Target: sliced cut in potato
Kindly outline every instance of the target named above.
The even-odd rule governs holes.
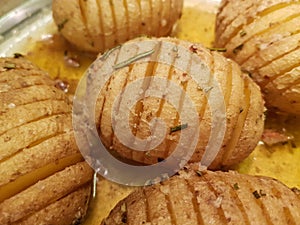
[[[222,112],[220,108],[214,110],[214,102],[208,102],[208,97],[215,81],[222,92],[219,97],[224,103],[226,110],[223,116],[226,121],[226,129],[224,137],[220,137],[221,146],[210,167],[216,169],[227,167],[237,163],[246,158],[255,147],[261,136],[264,122],[264,106],[260,89],[247,75],[243,74],[239,66],[234,62],[227,59],[217,52],[205,48],[201,45],[170,38],[160,38],[156,39],[138,38],[127,43],[132,45],[129,50],[122,50],[122,47],[115,50],[116,58],[116,65],[128,59],[128,54],[139,55],[147,50],[138,45],[145,40],[150,45],[158,43],[152,47],[156,50],[151,56],[151,62],[134,62],[115,71],[101,91],[96,103],[96,123],[101,138],[105,146],[113,152],[118,154],[122,157],[140,163],[153,164],[165,159],[173,153],[177,146],[183,146],[182,156],[186,156],[193,140],[197,139],[195,150],[190,160],[195,163],[201,161],[210,139],[213,125],[212,113]],[[157,85],[157,92],[167,89],[169,85],[174,84],[181,88],[184,92],[166,93],[162,98],[151,96],[146,96],[136,103],[130,110],[128,118],[121,119],[121,107],[127,104],[125,96],[124,99],[121,92],[130,88],[137,81],[143,80],[142,84],[134,88],[145,96],[152,87],[154,78],[159,78],[168,81],[162,86]],[[133,136],[143,140],[154,136],[152,132],[159,129],[156,124],[151,132],[149,124],[156,118],[160,118],[164,121],[169,132],[164,137],[158,145],[147,151],[138,151],[133,147],[135,142]],[[178,127],[181,123],[180,113],[185,110],[186,105],[185,96],[190,98],[197,115],[193,122],[186,125],[187,130],[193,129],[198,119],[200,131],[199,135],[194,134],[188,137],[192,140],[180,140],[182,133]],[[203,68],[208,68],[209,72],[208,77],[200,73],[200,78],[206,81],[207,88],[202,87],[191,76],[189,71],[196,67],[187,56],[177,52],[180,47],[203,62]],[[119,130],[113,127],[112,121],[122,124],[127,119],[130,127],[128,131]],[[168,102],[168,98],[177,99],[175,103]],[[120,93],[121,97],[116,104],[116,99]],[[164,59],[169,63],[163,63],[159,61]],[[89,82],[93,83],[92,78]],[[170,53],[166,53],[169,49]]]
[[[237,172],[217,172],[185,170],[179,172],[179,174],[162,183],[140,189],[132,193],[126,198],[118,203],[107,218],[103,220],[102,225],[106,225],[125,224],[129,225],[152,224],[160,225],[177,224],[201,224],[205,225],[212,224],[259,224],[263,225],[272,224],[297,224],[300,219],[300,195],[290,189],[278,181],[270,178],[238,174]]]
[[[91,186],[88,184],[84,186],[71,193],[65,197],[56,201],[45,208],[19,221],[11,224],[14,225],[26,225],[35,224],[37,220],[42,224],[57,224],[64,225],[77,224],[81,224],[84,219],[88,205],[90,197],[91,190]],[[75,214],[75,219],[74,217]]]
[[[0,104],[1,108],[0,115],[0,169],[1,173],[0,180],[0,224],[55,224],[59,225],[77,223],[83,220],[88,207],[93,171],[84,160],[77,147],[73,131],[71,113],[72,108],[67,96],[62,91],[55,87],[55,82],[50,79],[45,72],[40,70],[25,58],[0,58]]]
[[[157,37],[170,35],[173,27],[176,22],[180,17],[183,6],[183,0],[146,0],[142,1],[130,0],[123,1],[117,0],[91,0],[87,1],[83,0],[54,0],[52,7],[54,20],[58,27],[58,29],[67,40],[81,50],[98,53],[112,48],[133,38],[145,35],[148,36],[157,36]]]
[[[232,58],[241,65],[242,69],[248,73],[260,86],[266,101],[266,105],[277,110],[293,114],[300,114],[299,101],[300,97],[297,85],[294,86],[295,79],[291,78],[289,82],[289,77],[297,77],[297,67],[299,67],[299,42],[300,6],[300,2],[296,0],[255,1],[247,0],[240,4],[248,6],[243,10],[234,10],[238,1],[225,1],[217,16],[215,46],[218,47],[226,48],[225,56]],[[281,86],[285,86],[284,91],[291,94],[283,94]],[[285,83],[279,83],[283,79]]]

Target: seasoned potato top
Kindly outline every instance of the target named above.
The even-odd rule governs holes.
[[[161,0],[141,0],[143,1],[130,0],[124,1],[118,0],[53,0],[53,17],[58,27],[58,29],[67,40],[82,50],[93,52],[102,52],[124,42],[136,37],[143,36],[166,36],[171,33],[173,26],[180,17],[183,5],[183,0],[171,0],[167,1]]]
[[[265,177],[243,175],[232,171],[228,172],[217,172],[203,171],[183,170],[177,175],[166,181],[156,185],[140,189],[134,192],[122,201],[118,203],[107,218],[103,220],[102,225],[126,224],[129,225],[152,224],[162,225],[181,224],[189,224],[193,225],[200,224],[206,225],[211,224],[251,224],[255,225],[278,224],[299,224],[300,216],[300,196],[297,190],[293,191],[281,183],[273,179]]]
[[[114,50],[117,67],[133,59],[127,55],[140,56],[144,54],[148,54],[150,61],[133,62],[125,64],[114,72],[102,89],[96,104],[96,120],[100,136],[105,146],[113,152],[117,153],[122,157],[138,162],[149,164],[160,162],[168,157],[178,145],[182,145],[182,155],[187,156],[190,149],[196,149],[190,160],[194,162],[201,161],[207,146],[217,144],[208,142],[213,138],[221,143],[219,151],[211,165],[214,169],[230,166],[239,162],[250,154],[259,140],[263,129],[264,113],[263,101],[259,88],[247,75],[243,74],[238,65],[232,61],[227,59],[215,51],[207,49],[201,45],[170,38],[152,39],[145,39],[141,38],[130,42]],[[143,140],[155,136],[155,128],[162,130],[159,125],[155,125],[151,132],[151,121],[154,122],[155,118],[161,118],[166,124],[167,133],[160,144],[150,150],[144,151],[134,151],[135,140],[132,135]],[[138,89],[143,97],[133,107],[128,105],[128,101],[133,99]],[[195,109],[195,116],[189,113],[186,120],[181,116],[182,112]],[[215,134],[212,130],[217,126],[214,122],[222,121],[222,117],[225,121],[223,125],[217,125],[220,130]],[[200,133],[194,132],[181,140],[183,133],[200,128]],[[153,89],[153,94],[163,92],[162,98],[147,95]],[[126,118],[124,112],[129,106],[130,110],[129,118]],[[172,92],[173,85],[177,85],[181,91]],[[149,41],[148,47],[139,47],[139,44]],[[100,76],[91,77],[89,82],[94,83]],[[205,80],[205,84],[201,86],[195,79]],[[218,137],[221,133],[221,128],[225,129],[224,137]],[[224,103],[225,110],[222,114],[222,105],[219,100]],[[125,129],[128,120],[130,128]],[[192,146],[193,140],[196,140],[196,146]],[[97,61],[102,64],[101,57]],[[93,68],[99,68],[96,63]],[[164,64],[163,60],[170,60]],[[187,104],[190,99],[191,106]],[[213,153],[207,151],[208,155]],[[145,80],[140,84],[136,83]],[[124,94],[125,90],[128,95]]]

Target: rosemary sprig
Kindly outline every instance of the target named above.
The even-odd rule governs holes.
[[[245,30],[242,30],[240,33],[240,37],[243,37],[247,34]]]
[[[226,48],[217,48],[211,47],[213,48],[207,48],[211,51],[224,52],[228,51],[227,50]]]
[[[103,61],[107,59],[112,52],[120,48],[122,46],[120,45],[117,46],[107,51],[101,56],[101,60]]]
[[[65,24],[69,21],[69,19],[65,19],[59,24],[58,25],[58,31],[60,31],[64,28]]]
[[[186,124],[184,124],[173,127],[170,128],[170,134],[175,132],[178,131],[185,129],[188,127],[188,126],[187,122]]]
[[[19,58],[24,57],[21,53],[14,53],[14,58]]]
[[[122,68],[138,60],[148,56],[154,53],[155,51],[155,49],[150,50],[139,54],[128,59],[113,66],[114,70]]]
[[[241,188],[239,186],[238,183],[235,183],[233,186],[234,189],[237,190]]]
[[[233,49],[233,53],[236,54],[243,49],[244,45],[245,44],[241,44],[239,45],[235,48]]]

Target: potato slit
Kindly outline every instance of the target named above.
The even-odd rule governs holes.
[[[244,65],[251,64],[247,61],[253,59],[255,60],[258,56],[259,57],[261,53],[264,53],[264,50],[260,50],[259,52],[254,52],[249,55],[239,62],[242,68],[246,66]],[[282,39],[279,41],[272,41],[272,43],[284,42],[286,39],[286,41],[291,38],[300,33],[300,30],[296,30],[291,36],[288,36],[283,39]],[[286,53],[291,52],[296,48],[292,49],[287,52],[282,52],[281,53],[281,54],[274,58],[265,61],[271,61],[275,60],[279,58],[285,54],[288,54]],[[262,68],[263,67],[268,64],[268,62],[264,62],[266,63],[260,65],[260,67],[256,67],[256,69]],[[273,47],[274,49],[274,46],[270,46],[271,48]],[[269,42],[268,44],[270,44]]]
[[[143,100],[145,97],[145,93],[149,87],[152,81],[153,74],[154,74],[158,65],[158,64],[157,60],[161,50],[161,42],[159,42],[155,47],[155,51],[151,56],[151,60],[148,62],[146,70],[144,76],[144,78],[149,78],[151,79],[144,79],[141,87],[143,92],[142,91],[141,100],[136,105],[134,111],[135,112],[135,116],[133,122],[134,125],[132,129],[133,136],[137,136],[138,130],[139,130],[142,117],[142,114],[144,110],[144,105]],[[131,158],[134,158],[134,151],[131,151]],[[142,153],[144,159],[146,153],[144,150]],[[149,143],[147,143],[146,148],[148,148]]]
[[[122,89],[120,90],[122,90],[127,86],[129,79],[129,75],[130,75],[133,68],[133,65],[132,64],[128,66],[129,68],[126,74],[127,74],[124,84],[122,85]],[[117,114],[118,114],[120,109],[121,99],[117,102],[116,113]],[[110,140],[111,140],[111,144],[114,145],[114,142],[115,136],[114,132],[112,132]],[[102,108],[100,112],[101,112],[102,115]]]
[[[269,62],[268,62],[261,67],[256,69],[254,72],[254,73],[259,71],[267,67],[273,63],[278,60],[278,61],[291,54],[300,49],[300,47],[295,48],[297,49],[293,49],[273,59]],[[266,86],[268,83],[268,82],[272,81],[281,76],[289,72],[295,68],[299,66],[300,66],[300,63],[296,64],[294,64],[288,68],[282,71],[284,72],[281,72],[280,70],[280,74],[276,75],[272,77],[271,78],[267,83],[262,83],[262,88]]]
[[[264,219],[265,218],[268,225],[274,225],[271,218],[270,219],[270,215],[267,210],[264,204],[260,199],[256,199],[254,196],[250,196],[253,197],[253,198],[254,201],[251,201],[258,205],[261,210],[263,215],[264,215]],[[246,187],[248,187],[251,193],[252,191],[252,194],[255,190],[255,189],[252,185],[253,179],[251,183],[251,180],[243,179],[243,181],[247,184]]]
[[[154,21],[158,23],[158,25],[155,36],[158,37],[160,34],[161,27],[162,13],[162,0],[159,0],[157,1],[159,5],[159,9],[156,11],[153,12],[156,13],[157,13],[158,17],[157,16],[157,21]]]
[[[142,190],[143,198],[145,201],[145,209],[146,213],[145,211],[146,217],[146,222],[151,221],[150,211],[151,209],[149,205],[148,199],[146,194],[146,190],[143,188]]]
[[[268,77],[267,81],[260,84],[262,89],[269,83],[276,79],[277,78],[291,71],[295,68],[300,66],[300,62],[296,62],[287,68],[283,68],[283,69],[279,71],[279,74]],[[298,47],[298,48],[289,53],[285,54],[277,60],[285,59],[283,58],[288,57],[291,55],[296,53],[295,52],[300,50],[300,47]],[[267,66],[272,65],[273,62],[274,64],[274,61],[271,61],[268,65],[260,69],[260,70],[264,70]],[[261,71],[258,72],[261,73]]]
[[[126,26],[128,33],[127,31],[128,36],[127,34],[127,39],[128,41],[131,37],[131,32],[132,34],[130,23],[129,14],[128,3],[127,1],[129,0],[123,0],[123,3],[125,10],[126,19],[127,23],[126,22],[127,26]]]
[[[140,19],[143,21],[143,14],[141,6],[141,0],[136,0],[137,2],[139,14]],[[138,23],[139,25],[138,29],[137,27],[138,31],[139,31],[143,30],[142,23]],[[144,35],[143,32],[142,35]]]
[[[0,213],[4,216],[0,216],[0,224],[10,224],[24,217],[45,207],[45,206],[55,202],[58,199],[76,190],[84,184],[88,183],[91,179],[93,173],[91,168],[86,163],[81,161],[62,170],[42,180],[39,180],[38,182],[19,193],[6,200],[0,204]],[[15,206],[21,206],[16,213]],[[15,211],[14,218],[9,216]],[[45,190],[49,190],[50,191],[45,194]],[[23,201],[25,197],[26,201]]]
[[[193,186],[189,181],[188,179],[185,179],[185,181],[189,190],[192,194],[192,199],[193,209],[196,215],[197,220],[197,224],[200,225],[204,225],[204,223],[200,209],[198,204],[197,197],[196,198],[195,190]]]
[[[88,39],[92,40],[92,41],[93,42],[89,43],[92,47],[94,45],[93,41],[94,40],[93,35],[94,37],[93,31],[90,31],[88,24],[86,12],[87,11],[86,4],[90,4],[85,0],[78,0],[79,2],[78,1],[79,8],[82,18],[83,25],[85,26],[86,34],[88,35]]]
[[[103,116],[103,114],[107,98],[106,94],[103,96],[103,100],[100,112],[99,119],[99,124],[98,133],[99,131],[101,136],[101,127]],[[111,77],[107,80],[105,87],[105,93],[107,93],[109,92],[109,88],[113,78],[113,76],[109,76]],[[113,136],[112,136],[114,132],[112,130],[111,138],[110,136],[108,145],[111,146],[112,146],[113,142]],[[116,63],[120,53],[119,51],[118,54],[116,58],[114,63]]]
[[[101,0],[96,0],[97,4],[98,10],[99,19],[100,29],[103,33],[104,34],[105,34],[103,20],[104,20],[103,15],[103,13],[101,7]],[[103,48],[106,49],[106,38],[104,37],[102,38],[101,39]]]
[[[16,129],[23,126],[24,125],[37,122],[41,120],[49,118],[53,116],[58,116],[69,115],[69,113],[54,113],[50,115],[41,116],[37,118],[33,119],[29,121],[28,122],[27,120],[25,124],[20,124],[16,126],[12,127],[7,130],[6,130],[2,133],[1,131],[0,138],[3,134],[4,135],[8,132],[14,129]]]
[[[233,83],[232,74],[232,62],[227,62],[227,68],[228,68],[226,76],[226,89],[225,96],[224,96],[226,108],[229,106],[230,99],[232,91],[232,81]]]
[[[166,102],[166,100],[164,99],[160,99],[159,107],[156,113],[156,117],[159,118],[160,118],[162,112],[165,104]],[[168,75],[167,80],[168,78],[167,88],[168,88],[171,78],[172,80],[172,75],[174,70],[174,66],[173,65],[175,61],[175,58],[172,59],[172,64],[169,68]],[[165,152],[164,151],[164,156],[162,157],[167,158],[169,153],[168,154],[169,150],[167,148]],[[166,142],[167,142],[167,146],[169,149],[170,143],[171,141],[167,139]],[[156,129],[156,126],[154,126],[154,129]]]
[[[14,81],[18,78],[27,78],[28,76],[37,77],[41,77],[42,79],[46,78],[48,80],[49,78],[44,75],[45,74],[41,75],[40,71],[32,70],[34,71],[28,70],[27,70],[21,69],[23,70],[19,70],[15,71],[16,70],[10,71],[12,70],[1,72],[0,81],[1,85],[3,82],[4,84],[8,82],[9,81]]]
[[[219,17],[223,17],[223,21],[222,19],[221,23],[217,24],[216,28],[217,34],[218,36],[222,36],[221,35],[227,27],[227,26],[231,26],[232,22],[239,16],[238,14],[234,15],[234,17],[227,21],[225,25],[224,21],[226,21],[226,16],[225,18],[222,14],[222,11],[225,13],[227,13],[222,9],[226,8],[226,11],[232,9],[231,4],[230,7],[229,5],[230,9],[226,7],[230,1],[226,1],[226,3],[221,8],[221,10],[218,14]],[[243,7],[240,9],[238,10],[243,11],[241,10],[246,11],[251,7],[253,7],[253,3],[249,3],[251,5],[247,5],[245,8]],[[244,6],[244,5],[245,4],[241,5]],[[247,3],[249,2],[245,2]],[[217,21],[218,23],[218,20]]]
[[[62,197],[55,202],[49,204],[42,209],[23,218],[11,224],[12,225],[17,225],[36,224],[38,220],[42,224],[57,224],[61,221],[59,217],[63,217],[65,221],[69,221],[73,224],[80,219],[81,223],[83,221],[83,217],[88,209],[90,195],[91,185],[89,184],[84,184],[73,192],[66,195],[66,196]],[[58,213],[54,216],[50,214],[54,212]],[[67,209],[63,206],[67,206],[71,204]],[[76,217],[80,214],[81,217],[79,218]],[[85,198],[81,197],[85,194]],[[84,206],[86,208],[81,208]],[[51,218],[51,220],[48,219]]]
[[[283,207],[284,213],[286,218],[289,225],[297,225],[297,224],[294,219],[291,213],[289,208],[287,207]]]
[[[117,44],[119,39],[118,35],[117,22],[115,9],[114,5],[113,0],[109,0],[109,3],[112,14],[113,24],[113,28],[112,28],[114,36],[115,36],[115,39],[114,44]]]
[[[63,119],[66,120],[66,119],[70,120],[70,118],[64,118],[62,117],[66,114],[61,114],[53,116],[47,117],[41,120],[23,125],[10,130],[0,136],[0,140],[2,143],[2,149],[6,149],[5,150],[4,152],[0,152],[0,161],[1,161],[6,158],[8,158],[19,151],[23,148],[26,148],[31,147],[43,141],[56,135],[56,134],[60,134],[70,130],[70,128],[66,129],[66,127],[63,127],[61,123]],[[29,132],[39,132],[36,128],[36,122],[40,122],[38,121],[42,121],[45,126],[45,122],[49,122],[45,128],[46,129],[51,128],[51,134],[45,135],[45,133],[42,134],[46,136],[41,136],[41,137],[37,135],[38,139],[36,137],[33,140],[28,138]],[[13,148],[10,142],[12,138],[13,141],[17,141],[17,137],[13,137],[11,134],[15,132],[20,132],[20,134],[24,136],[22,140],[22,146],[14,147]],[[7,137],[11,138],[7,141],[5,140]],[[32,130],[32,126],[35,126],[34,130]],[[54,119],[56,120],[54,121],[50,121]],[[27,129],[26,131],[23,129]]]
[[[281,94],[281,95],[287,92],[295,87],[298,88],[297,86],[300,84],[300,78],[294,82],[287,87],[283,89],[282,89],[277,93],[280,94]]]
[[[174,66],[173,66],[176,60],[176,57],[173,56],[171,66],[169,68],[168,75],[167,80],[168,78],[167,88],[168,88],[172,79],[173,74],[174,70]],[[160,103],[159,108],[156,115],[159,118],[161,115],[162,111],[164,107],[165,102],[166,103],[165,99],[161,99]],[[166,158],[168,157],[170,153],[170,149],[172,141],[168,139],[166,140],[167,144],[167,148],[164,153],[164,158]],[[176,121],[175,124],[178,122],[178,113],[177,113],[175,121]]]
[[[87,24],[86,10],[85,6],[86,2],[85,4],[86,1],[82,0],[78,0],[78,4],[81,15],[83,20],[82,19],[84,26],[85,26],[89,36],[90,36],[90,35]]]
[[[154,0],[146,0],[149,1],[150,11],[150,16],[149,14],[150,18],[149,21],[152,22],[151,24],[150,22],[150,26],[148,23],[149,30],[148,28],[148,31],[152,31],[151,27],[152,27],[153,21],[153,15],[154,11],[153,6],[153,2],[152,1]]]
[[[12,91],[21,89],[25,87],[29,87],[37,85],[46,85],[53,86],[54,84],[55,83],[50,80],[40,75],[32,75],[34,76],[29,75],[25,77],[22,77],[15,75],[13,80],[4,80],[2,83],[0,80],[0,93]],[[1,75],[2,77],[2,72]]]
[[[172,0],[168,0],[169,8],[168,12],[167,10],[168,15],[167,19],[168,17],[167,21],[172,21],[172,17],[171,12],[173,10],[172,7]],[[172,26],[170,28],[172,31]],[[169,31],[168,31],[169,33],[171,32]],[[166,34],[161,34],[164,35]]]
[[[0,203],[9,198],[21,192],[27,188],[31,186],[40,180],[50,176],[55,173],[60,171],[71,165],[75,164],[83,160],[83,159],[80,153],[77,153],[77,154],[70,156],[64,158],[59,160],[56,162],[51,163],[43,167],[37,169],[16,179],[15,181],[9,183],[2,186],[0,186]]]
[[[261,35],[268,36],[267,34],[269,33],[269,36],[276,31],[276,28],[281,28],[279,27],[284,25],[282,24],[280,25],[274,25],[271,29],[267,29],[267,30],[260,32],[262,33],[257,33],[257,35]],[[247,61],[253,57],[255,57],[257,53],[256,52],[252,52],[252,53],[248,55],[241,60],[239,60],[239,64],[243,67],[243,65],[247,63]],[[249,43],[251,46],[251,42],[255,41],[257,38],[257,36],[253,36],[255,37],[249,39],[248,41],[244,43],[244,46]],[[294,34],[298,34],[300,31],[300,30],[296,30]],[[295,18],[291,18],[292,19],[285,22],[287,23],[291,21]],[[240,57],[239,56],[240,53],[238,52],[236,57]],[[296,18],[297,18],[299,18],[300,19],[299,14]],[[289,38],[292,36],[288,36],[285,38]],[[265,66],[266,64],[262,65]],[[268,60],[271,61],[273,60]],[[274,43],[276,43],[275,41]]]
[[[224,9],[225,7],[226,9],[226,7],[230,1],[226,0],[225,0],[221,1],[220,5],[221,4],[219,8],[218,9],[218,14],[222,14],[222,13]]]
[[[24,113],[18,113],[18,109],[20,106],[19,106],[15,108],[10,111],[0,114],[0,136],[12,129],[19,127],[27,123],[30,123],[35,122],[39,120],[44,119],[51,116],[60,115],[64,115],[64,114],[68,115],[71,109],[66,109],[66,111],[60,110],[58,104],[56,103],[60,103],[63,105],[62,103],[66,103],[64,102],[66,101],[59,101],[53,100],[51,99],[49,104],[49,100],[41,101],[35,101],[37,102],[21,105],[21,108],[23,106],[34,107],[41,112],[41,108],[45,109],[48,106],[54,106],[53,108],[47,108],[47,112],[37,115],[37,117],[34,117],[27,120],[24,119]],[[15,119],[17,123],[14,122],[12,126],[4,125],[5,121],[7,118],[7,116],[11,116],[9,117],[10,119],[13,114]],[[37,107],[37,103],[43,103],[44,101],[45,105],[43,106]],[[29,109],[25,108],[23,112]],[[57,105],[52,104],[55,102]],[[3,125],[3,130],[1,126],[1,125]]]
[[[0,171],[2,170],[4,174],[0,178],[0,186],[2,186],[17,179],[17,178],[34,170],[35,168],[44,166],[53,161],[59,160],[61,158],[67,157],[78,152],[75,139],[72,132],[68,132],[54,137],[43,142],[41,144],[31,148],[24,149],[17,154],[14,154],[14,156],[0,163]]]
[[[180,84],[183,90],[181,95],[180,96],[178,108],[178,112],[176,113],[176,117],[173,125],[171,126],[174,127],[180,125],[181,123],[180,115],[184,104],[184,101],[186,97],[186,91],[188,83],[188,81]],[[174,145],[170,144],[174,141],[168,139],[167,142],[168,143],[167,146],[165,153],[165,158],[169,156],[174,150],[174,149],[170,148]],[[187,70],[186,73],[188,74],[190,73],[190,69],[192,64],[192,57],[190,57],[188,64]],[[171,78],[173,73],[172,73],[170,78]]]
[[[235,202],[241,213],[243,217],[243,223],[244,221],[246,225],[250,225],[251,224],[248,217],[247,213],[247,209],[245,208],[234,187],[235,186],[232,186],[228,180],[218,174],[219,179],[225,183],[229,188],[230,186],[230,193],[231,197]]]
[[[178,225],[176,221],[176,217],[174,211],[174,210],[171,203],[170,196],[167,194],[162,193],[164,192],[161,193],[164,194],[165,197],[166,202],[168,211],[170,216],[171,222],[172,225]]]
[[[235,146],[238,142],[242,131],[244,127],[245,121],[247,117],[250,107],[251,96],[251,92],[248,85],[249,85],[249,80],[245,79],[244,80],[244,99],[243,108],[242,108],[237,120],[236,125],[232,133],[232,137],[229,141],[225,148],[224,156],[222,157],[222,161],[223,165],[227,164],[225,162],[229,159],[232,154],[232,152],[239,146]]]
[[[296,218],[298,218],[300,214],[300,212],[295,210],[295,208],[300,206],[300,203],[294,204],[295,198],[295,196],[291,194],[292,195],[286,195],[286,187],[280,183],[276,182],[273,182],[274,188],[276,188],[278,192],[280,192],[282,197],[281,198],[283,205],[287,207],[286,208],[284,207],[284,212],[286,216],[288,223],[291,222],[291,224],[298,224],[295,222],[299,220]],[[297,198],[297,195],[296,196]]]
[[[287,224],[291,225],[294,225],[295,223],[295,222],[288,208],[287,207],[283,207],[283,213],[285,217],[287,222],[290,222]],[[273,195],[276,196],[277,200],[281,202],[283,206],[285,205],[283,200],[281,199],[285,197],[283,197],[281,192],[276,187],[272,187],[271,190]],[[263,183],[262,185],[264,185]]]
[[[221,206],[217,208],[217,210],[219,217],[223,224],[228,224],[228,222],[225,215],[224,210],[223,211],[222,206]],[[207,179],[204,175],[203,177],[203,181],[204,179],[210,191],[212,191],[216,197],[217,199],[218,195],[217,191],[216,191],[211,183],[212,181]]]
[[[227,26],[227,27],[219,39],[223,41],[223,43],[229,43],[235,36],[239,35],[239,33],[242,29],[246,27],[255,21],[255,18],[253,17],[249,19],[248,18],[247,23],[239,25],[239,26],[235,28],[235,30],[228,35],[226,31],[229,26]],[[288,7],[295,4],[300,4],[298,3],[281,3],[274,5],[256,14],[256,17],[258,17],[261,19],[271,13],[286,7]],[[225,35],[226,33],[226,37],[222,37]],[[248,36],[247,38],[249,38]]]
[[[21,88],[13,92],[14,93],[8,92],[0,93],[0,109],[3,110],[8,108],[9,103],[13,103],[16,106],[18,106],[39,101],[47,100],[52,99],[61,100],[66,99],[66,98],[65,94],[54,87],[46,85],[33,85],[35,86]],[[35,95],[32,93],[40,93],[40,95]],[[21,98],[17,98],[17,96],[22,96]],[[43,91],[43,94],[40,92]]]

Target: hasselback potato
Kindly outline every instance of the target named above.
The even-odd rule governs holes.
[[[67,225],[77,223],[83,220],[87,209],[91,190],[92,170],[84,161],[77,147],[72,129],[71,110],[71,104],[63,91],[55,87],[55,82],[50,79],[47,74],[22,57],[17,58],[0,58],[0,162],[0,224],[48,224]]]
[[[299,0],[279,0],[265,1],[261,0],[257,1],[248,0],[244,1],[230,1],[224,0],[217,15],[215,46],[228,49],[224,56],[230,57],[240,64],[243,70],[245,71],[260,85],[266,101],[267,106],[287,113],[300,114],[300,100],[299,73],[300,69],[299,60],[300,53],[299,46],[300,37],[299,33],[300,15],[299,16],[300,7]]]
[[[132,193],[126,198],[118,203],[107,218],[103,220],[102,225],[117,225],[125,224],[130,225],[153,224],[160,225],[177,224],[202,225],[215,224],[249,224],[257,225],[274,224],[278,225],[295,224],[299,224],[300,218],[300,196],[297,190],[293,191],[278,181],[271,178],[239,174],[233,171],[227,172],[218,172],[186,170],[166,181],[156,185],[142,188]]]
[[[183,5],[183,0],[145,0],[141,1],[133,0],[127,0],[125,1],[115,0],[53,0],[53,16],[54,20],[57,25],[60,32],[67,40],[82,50],[99,53],[104,51],[133,38],[144,35],[151,36],[166,36],[171,33],[173,26],[180,17]]]
[[[186,156],[192,147],[191,143],[196,140],[195,150],[189,161],[196,162],[201,161],[205,150],[211,138],[222,142],[220,148],[210,167],[216,169],[230,166],[239,162],[246,158],[255,147],[261,136],[264,122],[264,109],[262,97],[259,88],[247,75],[243,74],[236,63],[227,59],[215,51],[211,51],[200,45],[172,38],[141,38],[129,42],[122,47],[114,50],[115,57],[122,61],[130,60],[126,48],[133,55],[149,53],[150,61],[132,62],[115,71],[101,91],[95,109],[97,126],[102,141],[107,148],[123,157],[140,163],[153,164],[165,159],[179,146],[185,148],[181,155]],[[143,140],[148,140],[157,130],[161,130],[158,125],[152,132],[149,127],[155,118],[160,118],[165,122],[167,131],[160,144],[146,151],[136,151],[131,145],[135,145],[135,139],[132,139],[132,135]],[[130,106],[126,103],[135,97],[134,90],[140,90],[140,94],[145,95],[130,109],[129,118],[119,116]],[[180,114],[193,108],[196,112],[196,117],[189,113],[186,119],[191,122],[184,122]],[[182,132],[189,132],[197,128],[201,129],[199,134],[192,132],[187,139],[181,140]],[[197,77],[206,81],[203,87],[191,76],[190,70],[194,71]],[[147,95],[148,92],[157,93],[165,91],[162,98]],[[171,84],[177,85],[184,91],[171,92]],[[217,121],[225,120],[223,125],[214,125],[213,115],[217,117]],[[121,123],[128,120],[130,127],[127,131]],[[100,72],[102,67],[95,64],[91,70],[92,74],[97,67]],[[168,84],[155,83],[153,79],[160,79]],[[225,129],[224,137],[217,137],[221,132],[221,128]],[[225,104],[224,113],[217,99]],[[212,130],[215,126],[220,129],[215,135]],[[145,82],[134,87],[130,85],[136,85],[142,78]],[[126,89],[131,97],[127,98],[124,93]],[[190,98],[192,106],[185,105],[189,101],[186,97]],[[220,90],[219,96],[214,95],[216,89]],[[118,108],[114,108],[114,104],[119,101]],[[101,79],[98,74],[94,79]],[[95,83],[91,76],[90,83]],[[118,124],[123,127],[118,130]],[[198,62],[194,63],[189,57]],[[97,60],[101,64],[103,59]],[[169,60],[169,64],[162,60]],[[215,96],[213,100],[208,96]],[[116,100],[119,94],[121,99]],[[205,72],[209,73],[208,78]],[[124,106],[124,110],[120,107]]]

